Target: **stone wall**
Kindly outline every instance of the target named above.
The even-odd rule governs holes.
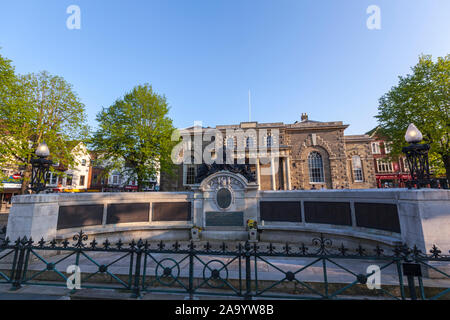
[[[257,191],[257,184],[248,184],[242,176],[221,172],[208,178],[191,192],[68,194],[15,196],[8,223],[7,236],[12,240],[25,236],[35,239],[68,239],[81,230],[100,241],[108,237],[111,241],[136,239],[163,240],[189,240],[191,227],[196,226],[203,228],[202,240],[247,240],[246,221],[250,219],[256,220],[262,232],[260,241],[286,242],[310,244],[312,238],[324,233],[337,247],[342,243],[353,248],[359,244],[380,244],[391,247],[401,243],[416,246],[424,252],[428,252],[434,244],[444,250],[450,249],[450,190],[416,190],[394,189],[356,190],[284,191]],[[222,188],[230,189],[233,201],[228,208],[218,208],[217,191]],[[219,219],[233,216],[231,225],[222,226]],[[207,214],[215,215],[213,224],[208,225]]]

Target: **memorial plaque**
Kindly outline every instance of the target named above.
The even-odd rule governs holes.
[[[301,211],[301,202],[287,202],[265,201],[260,201],[260,214],[261,220],[265,221],[282,222],[302,222]]]
[[[370,203],[355,203],[355,208],[356,222],[357,226],[382,230],[398,233],[401,233],[400,224],[397,206],[396,204]]]
[[[244,227],[244,216],[243,212],[206,212],[206,226],[229,227]]]
[[[109,204],[107,210],[107,224],[127,223],[140,222],[149,222],[149,213],[150,203],[124,203],[122,204]]]
[[[58,219],[57,224],[57,230],[72,228],[84,227],[89,226],[102,225],[103,213],[103,204],[99,205],[85,205],[63,206],[59,207]]]
[[[337,225],[352,226],[350,203],[344,202],[304,202],[305,215],[305,219],[307,223],[327,224]]]
[[[229,189],[224,188],[220,188],[222,189],[219,189],[216,196],[217,198],[217,203],[220,208],[225,209],[229,208],[231,204],[232,200],[232,195]]]
[[[191,221],[191,202],[153,202],[153,208],[152,221]]]

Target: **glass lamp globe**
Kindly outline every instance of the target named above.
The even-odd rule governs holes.
[[[38,157],[45,158],[49,156],[50,154],[49,148],[45,142],[41,142],[43,143],[40,143],[35,152]]]
[[[422,141],[423,137],[422,133],[420,131],[414,124],[410,124],[408,128],[405,136],[405,140],[409,143],[417,143],[421,141]]]

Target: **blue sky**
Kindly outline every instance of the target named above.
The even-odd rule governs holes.
[[[12,60],[18,73],[36,72],[42,70],[61,76],[71,83],[86,107],[91,125],[95,127],[95,116],[102,106],[107,107],[137,84],[151,83],[156,91],[166,96],[171,106],[170,115],[177,127],[191,126],[195,120],[203,121],[205,126],[237,123],[248,120],[248,89],[252,91],[252,121],[294,123],[305,111],[313,120],[328,121],[341,120],[350,125],[347,134],[364,133],[376,125],[375,116],[379,97],[397,83],[398,76],[409,72],[421,53],[431,54],[435,57],[450,54],[450,0],[339,0],[101,0],[18,0],[12,1],[0,0],[0,53]],[[74,4],[81,8],[81,30],[70,30],[66,28],[67,7]],[[369,30],[366,26],[367,15],[366,10],[369,5],[378,5],[381,10],[381,30]]]

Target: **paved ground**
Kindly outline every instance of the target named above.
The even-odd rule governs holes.
[[[0,300],[136,300],[128,293],[108,290],[96,289],[89,289],[81,290],[76,293],[71,293],[70,290],[64,288],[33,286],[26,286],[16,291],[10,291],[10,285],[0,285]],[[143,293],[139,299],[140,300],[190,300],[188,295],[183,294],[173,294],[147,293]],[[235,297],[219,297],[203,295],[194,295],[192,300],[199,300],[203,301],[212,300],[230,301],[237,300],[242,300]],[[389,298],[383,297],[353,296],[347,299],[362,300],[384,300]],[[252,299],[262,301],[266,299],[258,298],[260,299]]]

